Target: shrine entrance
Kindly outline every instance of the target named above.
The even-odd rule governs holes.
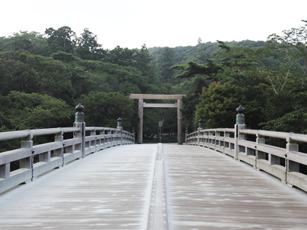
[[[138,134],[137,143],[142,145],[143,141],[143,109],[146,108],[177,108],[177,140],[179,145],[183,145],[182,128],[182,115],[181,111],[182,107],[182,99],[185,95],[184,94],[176,95],[166,95],[146,94],[130,94],[129,98],[132,99],[137,99],[139,100],[138,111],[139,122],[138,129]],[[177,102],[173,104],[161,103],[145,103],[144,100],[176,100]]]

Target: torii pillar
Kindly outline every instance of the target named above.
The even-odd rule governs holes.
[[[177,108],[177,136],[178,144],[181,145],[183,144],[182,129],[182,111],[181,113],[182,105],[182,97],[186,95],[165,95],[143,94],[130,94],[129,98],[132,99],[137,99],[139,100],[138,111],[139,120],[138,135],[137,143],[142,145],[143,141],[143,111],[144,107],[159,108]],[[173,104],[162,104],[146,103],[145,104],[144,99],[149,100],[149,99],[156,100],[177,100],[177,103]]]
[[[143,138],[143,99],[139,99],[138,112],[139,120],[138,129],[138,133],[137,142],[138,144],[142,144]]]

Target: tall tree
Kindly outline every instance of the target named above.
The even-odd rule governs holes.
[[[174,61],[174,53],[173,49],[169,48],[170,47],[166,47],[162,49],[164,50],[163,51],[158,60],[159,66],[161,68],[159,68],[162,79],[161,79],[163,82],[174,83],[174,70],[170,68],[175,64]]]
[[[62,52],[72,53],[74,52],[76,35],[74,31],[69,27],[67,26],[63,26],[56,30],[55,29],[51,27],[45,30],[45,33],[48,37],[47,41],[49,46],[50,53],[54,53],[58,51],[64,51]]]
[[[287,74],[291,73],[301,79],[301,84],[304,85],[306,81],[307,73],[307,26],[297,28],[292,28],[289,30],[284,30],[282,35],[272,34],[268,37],[269,41],[268,40],[269,47],[271,54],[274,58],[278,58],[281,62],[279,68],[282,68]]]
[[[103,58],[103,55],[105,51],[101,48],[103,46],[97,42],[97,36],[92,33],[88,28],[85,28],[83,34],[82,32],[81,37],[77,38],[76,43],[77,43],[77,47],[76,52],[77,50],[77,55],[81,58],[85,60],[99,60]]]

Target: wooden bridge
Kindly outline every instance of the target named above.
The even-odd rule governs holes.
[[[307,229],[306,213],[307,207],[307,197],[306,193],[288,186],[276,179],[245,164],[239,162],[221,153],[205,148],[195,146],[162,144],[144,144],[142,145],[125,145],[106,149],[89,155],[81,160],[73,162],[60,169],[54,170],[47,174],[42,175],[32,182],[12,189],[0,195],[0,229],[176,229]]]
[[[245,125],[239,123],[232,129],[211,129],[207,130],[200,128],[195,132],[186,135],[186,145],[164,144],[148,144],[136,145],[134,134],[123,130],[119,118],[117,128],[95,127],[85,127],[82,111],[77,111],[74,127],[20,131],[0,133],[0,143],[7,140],[21,140],[21,148],[0,152],[0,229],[149,229],[267,229],[307,229],[307,175],[306,171],[307,154],[299,151],[299,143],[307,143],[307,135],[245,129]],[[265,143],[267,138],[283,139],[286,144],[282,148]],[[54,140],[46,143],[36,143],[35,137],[43,135],[54,136]]]

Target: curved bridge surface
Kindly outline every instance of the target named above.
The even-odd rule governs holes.
[[[0,195],[0,229],[160,229],[264,229],[307,229],[307,224],[306,212],[307,208],[307,193],[289,187],[278,180],[243,163],[237,161],[219,152],[195,146],[158,144],[144,144],[119,146],[94,153],[81,160],[77,160],[63,167],[41,176],[31,183],[18,186]]]

